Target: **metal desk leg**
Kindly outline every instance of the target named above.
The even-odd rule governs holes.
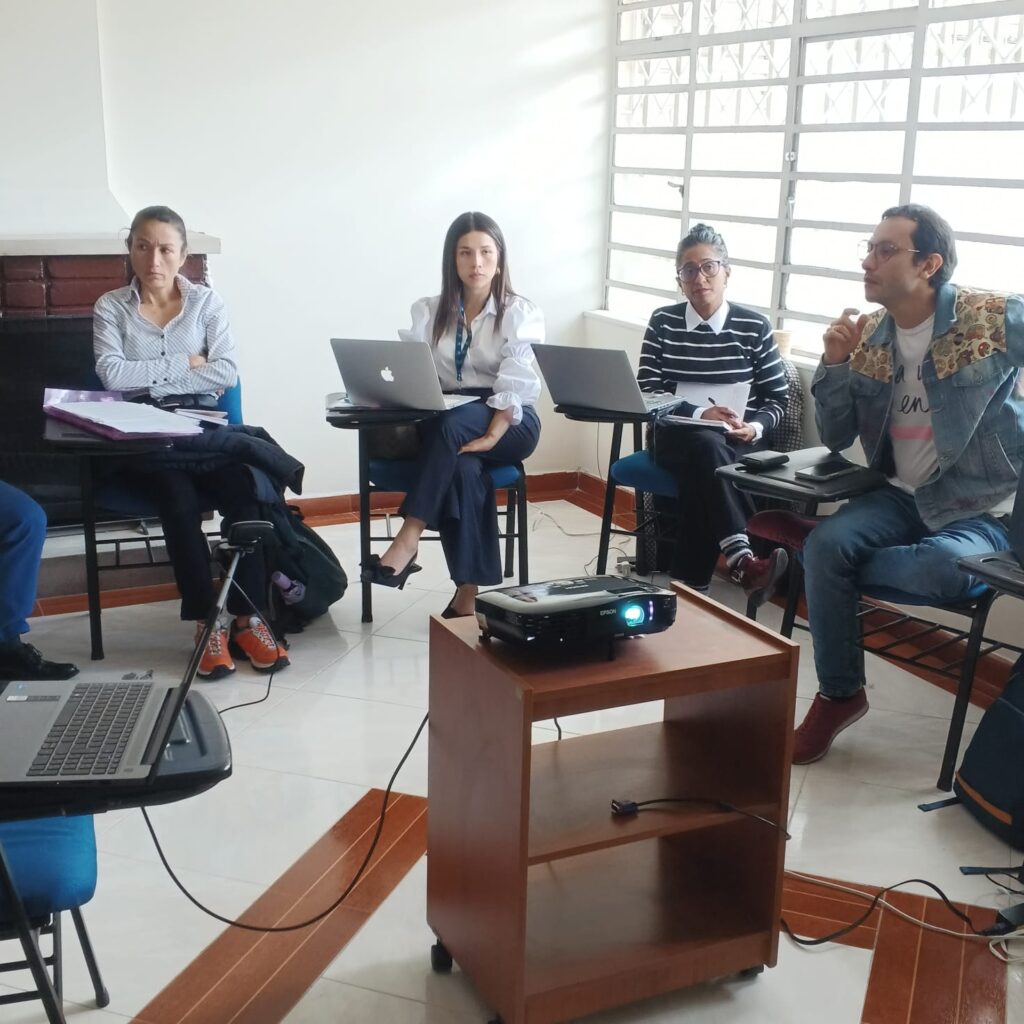
[[[359,491],[360,541],[360,568],[369,564],[370,554],[370,529],[369,456],[365,432],[359,427],[358,434]],[[361,580],[362,622],[369,623],[373,622],[372,609],[372,584]]]
[[[92,660],[102,660],[104,656],[102,634],[101,610],[96,540],[96,517],[92,460],[91,456],[84,455],[79,458],[80,474],[80,487],[84,532],[86,577]]]
[[[2,843],[0,843],[0,889],[8,901],[21,943],[24,955],[45,1010],[49,1024],[66,1024],[64,1014],[30,925],[25,909],[14,883]]]
[[[621,446],[623,424],[620,420],[614,423],[611,446],[599,544],[599,551],[596,572],[598,576],[606,573],[616,486],[612,477],[612,467],[619,458]]]

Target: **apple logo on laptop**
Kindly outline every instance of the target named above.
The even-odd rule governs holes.
[[[390,383],[394,382],[394,374],[388,366],[385,366],[380,372],[381,378],[386,382]]]

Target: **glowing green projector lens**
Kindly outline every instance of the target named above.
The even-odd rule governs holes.
[[[625,622],[627,626],[633,627],[641,625],[645,619],[645,612],[641,605],[632,604],[625,607],[622,613]]]

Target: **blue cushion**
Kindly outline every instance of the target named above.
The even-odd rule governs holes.
[[[386,491],[405,493],[412,486],[418,472],[419,462],[414,460],[371,459],[369,463],[369,479],[374,487]],[[496,489],[515,487],[520,478],[520,467],[515,464],[502,464],[488,467],[488,472]]]
[[[646,450],[625,457],[615,462],[611,468],[612,479],[618,484],[661,496],[674,498],[678,496],[678,490],[675,478],[667,471],[656,465]]]
[[[238,377],[234,386],[225,390],[223,394],[218,398],[217,405],[218,410],[227,412],[227,423],[232,424],[240,424],[244,422],[242,413],[241,392],[241,381]]]
[[[57,912],[79,907],[91,899],[95,891],[97,872],[96,846],[92,815],[64,818],[46,818],[0,824],[0,837],[16,886],[30,918],[41,918]],[[10,916],[5,897],[0,892],[0,922],[9,924]]]

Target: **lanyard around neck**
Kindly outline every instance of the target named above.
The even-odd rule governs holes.
[[[462,371],[468,351],[472,341],[472,329],[466,321],[464,303],[460,298],[459,309],[459,315],[456,330],[454,358],[457,381],[460,385],[462,381]],[[465,327],[465,341],[463,344],[463,333]]]

